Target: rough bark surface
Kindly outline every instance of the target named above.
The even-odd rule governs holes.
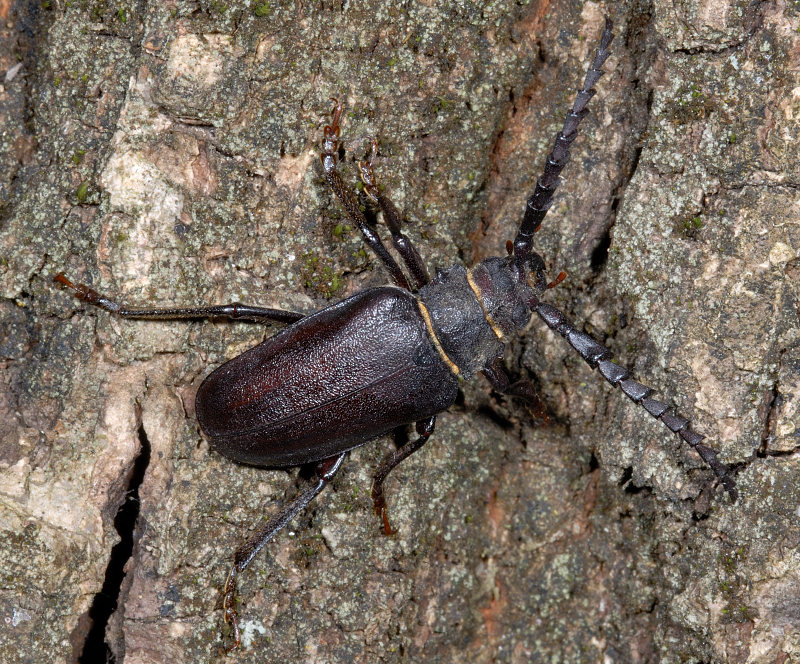
[[[608,14],[618,36],[561,190],[536,242],[552,273],[570,272],[550,300],[610,346],[620,361],[682,411],[736,469],[741,499],[732,505],[701,461],[537,322],[506,353],[508,370],[537,382],[551,422],[538,425],[521,404],[492,395],[482,379],[463,385],[464,399],[440,418],[432,441],[391,475],[386,487],[395,536],[383,537],[368,496],[371,472],[392,444],[385,439],[353,451],[332,488],[268,546],[241,579],[242,662],[800,662],[800,338],[797,307],[800,282],[800,14],[797,3],[697,0],[607,5],[591,2],[261,2],[34,2],[0,0],[0,363],[0,662],[76,662],[93,624],[89,614],[120,539],[114,519],[128,492],[138,486],[139,518],[125,530],[134,544],[104,637],[117,663],[223,661],[220,598],[231,555],[252,528],[305,482],[298,474],[238,466],[209,451],[193,417],[194,392],[209,370],[278,329],[241,324],[122,321],[82,304],[51,282],[62,271],[132,305],[244,302],[308,311],[387,278],[326,188],[318,165],[318,144],[333,95],[347,99],[342,172],[353,184],[372,135],[381,142],[377,177],[409,219],[408,232],[430,267],[503,253]]]

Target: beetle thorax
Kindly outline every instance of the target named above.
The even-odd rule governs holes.
[[[543,265],[538,255],[533,254],[520,266],[512,257],[487,259],[468,270],[459,266],[437,272],[436,277],[419,292],[420,311],[428,324],[431,335],[441,354],[454,373],[466,378],[481,370],[496,357],[503,354],[505,338],[528,324],[531,314],[531,308],[538,303],[538,296],[544,288]]]

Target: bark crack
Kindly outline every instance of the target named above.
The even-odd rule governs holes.
[[[82,652],[78,660],[80,664],[103,661],[111,663],[121,661],[124,654],[113,648],[107,633],[110,618],[119,607],[122,584],[126,576],[125,567],[132,556],[140,509],[139,490],[150,462],[151,447],[144,426],[139,424],[138,435],[140,446],[138,455],[134,459],[125,491],[125,497],[114,518],[114,526],[121,540],[111,550],[102,589],[96,594],[89,612],[91,626],[84,641]]]

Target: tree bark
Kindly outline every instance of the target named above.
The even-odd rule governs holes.
[[[3,20],[0,161],[0,362],[0,570],[0,661],[77,661],[90,640],[122,662],[205,662],[223,658],[221,592],[233,553],[257,524],[306,485],[301,474],[239,466],[211,451],[194,420],[194,393],[208,371],[280,329],[239,323],[123,321],[78,301],[51,281],[60,271],[132,306],[220,304],[237,301],[309,312],[388,278],[325,186],[317,156],[332,96],[346,99],[341,172],[354,187],[372,136],[380,143],[375,175],[408,220],[406,229],[430,269],[504,254],[598,40],[606,11],[615,22],[616,40],[557,197],[535,242],[551,273],[570,277],[546,296],[682,412],[736,470],[740,499],[733,505],[699,457],[589,368],[538,320],[506,352],[509,374],[534,380],[549,414],[545,425],[515,401],[493,395],[482,378],[463,385],[464,398],[440,417],[432,440],[391,474],[385,486],[395,536],[383,536],[369,498],[371,473],[393,444],[382,439],[351,452],[334,484],[264,550],[239,580],[244,646],[239,662],[785,662],[800,658],[800,400],[798,293],[800,286],[800,98],[800,14],[787,3],[638,1],[616,9],[590,2],[308,3],[69,3],[0,5]],[[89,613],[111,568],[105,593],[117,598],[116,609]],[[139,512],[126,524],[117,513],[133,490]]]

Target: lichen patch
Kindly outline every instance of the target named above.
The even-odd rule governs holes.
[[[211,88],[218,82],[222,74],[226,57],[231,47],[231,40],[229,36],[216,34],[199,36],[195,34],[187,34],[178,37],[172,42],[167,63],[167,75],[174,79],[184,79],[187,86]]]

